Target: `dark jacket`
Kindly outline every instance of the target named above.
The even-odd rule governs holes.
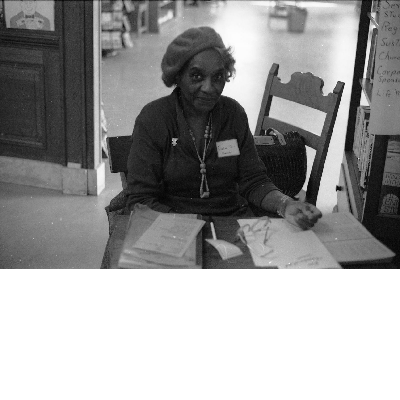
[[[136,203],[144,204],[157,211],[164,212],[191,213],[206,215],[237,215],[246,210],[249,201],[258,207],[267,193],[277,189],[268,177],[264,164],[260,161],[249,126],[246,113],[239,103],[228,97],[222,96],[212,111],[212,141],[207,151],[206,160],[207,178],[211,197],[204,199],[200,198],[199,191],[201,180],[199,160],[178,102],[178,89],[175,89],[170,95],[151,102],[144,107],[136,120],[133,132],[131,149],[128,161],[128,206],[131,210]],[[241,155],[218,158],[216,143],[236,138]],[[177,139],[174,147],[173,138]]]

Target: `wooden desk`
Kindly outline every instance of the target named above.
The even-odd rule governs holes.
[[[206,222],[202,230],[203,237],[203,269],[272,269],[264,267],[255,267],[249,250],[241,241],[235,241],[236,230],[240,227],[235,217],[213,217],[217,238],[222,239],[235,244],[242,250],[243,255],[227,260],[222,260],[217,250],[204,239],[208,238],[212,238],[211,230],[209,222]],[[116,216],[116,225],[107,243],[101,266],[102,269],[113,269],[118,268],[118,262],[125,236],[127,225],[130,217],[126,215]],[[342,268],[366,269],[367,268],[373,269],[377,268],[381,269],[396,268],[393,264],[384,263],[384,264],[347,265]]]

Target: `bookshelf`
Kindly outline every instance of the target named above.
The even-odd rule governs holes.
[[[393,147],[398,148],[400,144],[400,136],[388,135],[374,135],[374,141],[369,157],[370,162],[368,170],[366,183],[362,184],[362,174],[359,168],[359,159],[355,154],[353,145],[356,137],[357,113],[360,105],[369,106],[371,111],[369,125],[374,124],[375,130],[371,128],[371,132],[377,132],[376,127],[392,126],[400,129],[400,113],[388,115],[385,111],[377,112],[382,106],[377,94],[378,81],[377,70],[379,61],[376,55],[373,59],[374,65],[370,66],[371,51],[377,51],[372,42],[374,28],[380,30],[379,2],[363,0],[361,5],[358,37],[348,121],[344,152],[339,181],[337,188],[337,211],[350,211],[371,233],[394,251],[400,253],[400,207],[398,203],[400,191],[400,162],[399,165],[398,174],[388,174],[388,163]],[[394,68],[400,71],[400,56]],[[400,265],[400,254],[398,254],[395,260],[396,265]],[[371,80],[369,76],[371,66],[374,70]],[[393,52],[399,52],[394,47]],[[384,207],[385,202],[390,205]]]
[[[112,53],[124,47],[132,47],[132,43],[130,37],[131,25],[129,20],[129,16],[134,10],[134,6],[131,0],[101,0],[101,41],[103,54]]]

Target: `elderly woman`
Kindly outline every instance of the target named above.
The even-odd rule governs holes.
[[[171,94],[147,104],[136,119],[128,163],[128,208],[132,209],[137,202],[161,212],[190,213],[206,215],[222,215],[251,216],[249,203],[268,212],[276,213],[305,229],[312,227],[321,215],[320,211],[312,205],[293,200],[281,193],[268,177],[264,164],[260,161],[248,123],[247,114],[237,101],[221,95],[225,85],[233,75],[235,62],[230,49],[225,46],[219,34],[209,27],[189,28],[170,43],[161,63],[162,79],[167,87],[176,86]]]

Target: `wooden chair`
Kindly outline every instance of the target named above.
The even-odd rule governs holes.
[[[110,169],[111,173],[120,173],[122,185],[123,189],[126,189],[127,163],[131,145],[132,141],[132,136],[118,136],[116,137],[106,137]]]
[[[111,235],[117,221],[116,216],[120,215],[124,215],[129,213],[126,208],[127,194],[127,163],[132,141],[132,136],[120,136],[118,137],[107,137],[106,142],[107,140],[108,156],[111,173],[120,173],[122,187],[122,191],[117,194],[105,208],[109,223],[109,234]]]
[[[308,182],[306,193],[299,198],[315,205],[316,203],[325,161],[344,87],[344,83],[338,81],[332,93],[325,96],[322,91],[324,84],[323,80],[309,72],[305,73],[297,72],[293,73],[289,82],[284,84],[278,76],[279,65],[274,63],[269,71],[255,133],[255,138],[256,146],[260,138],[261,131],[269,128],[273,128],[281,132],[296,131],[304,138],[306,146],[313,148],[316,152]],[[276,97],[306,106],[316,110],[322,111],[326,114],[322,129],[319,134],[313,133],[287,122],[276,119],[269,116],[273,97]],[[290,110],[286,113],[290,116]]]

